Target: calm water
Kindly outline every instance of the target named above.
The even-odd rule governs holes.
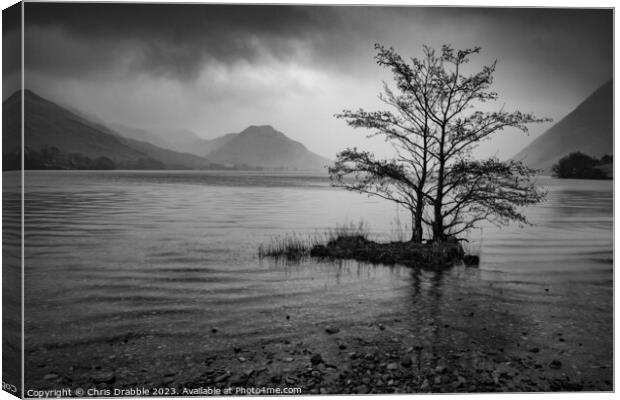
[[[359,323],[387,313],[403,313],[415,317],[417,304],[411,303],[412,283],[421,281],[408,268],[371,266],[350,262],[335,264],[308,262],[297,265],[285,265],[257,258],[257,247],[275,235],[291,232],[310,234],[363,218],[379,238],[396,238],[399,223],[408,222],[405,214],[399,214],[392,204],[330,187],[326,178],[291,174],[258,175],[253,173],[193,172],[26,172],[25,258],[26,349],[69,347],[79,344],[97,346],[128,334],[137,337],[169,336],[179,343],[204,339],[205,348],[219,345],[205,333],[218,326],[225,340],[252,340],[299,331],[303,326],[282,322],[283,313],[294,315],[309,325],[332,321]],[[611,341],[613,273],[613,184],[609,181],[555,180],[541,177],[539,182],[549,190],[547,202],[528,211],[533,227],[487,227],[470,233],[471,247],[481,250],[482,262],[478,269],[458,267],[444,277],[446,290],[474,285],[502,288],[503,297],[530,303],[532,319],[544,320],[548,315],[536,312],[538,302],[562,304],[565,308],[601,324]],[[550,288],[553,295],[542,298],[544,288]],[[422,284],[431,279],[422,272]]]

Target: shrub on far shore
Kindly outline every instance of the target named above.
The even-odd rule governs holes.
[[[613,163],[613,157],[609,155],[603,156],[600,160],[589,156],[580,152],[573,152],[559,160],[552,168],[553,175],[558,178],[581,179],[612,179],[602,168],[606,165]]]

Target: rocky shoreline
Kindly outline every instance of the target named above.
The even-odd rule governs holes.
[[[458,393],[497,392],[613,391],[613,340],[608,320],[597,317],[606,311],[582,310],[576,313],[575,304],[565,303],[566,294],[545,286],[523,298],[521,292],[472,281],[475,286],[449,284],[449,290],[442,290],[440,277],[432,277],[419,283],[424,296],[412,298],[412,303],[370,321],[309,320],[283,310],[281,314],[282,328],[279,333],[252,337],[237,335],[225,327],[214,326],[201,337],[173,337],[136,334],[112,339],[104,345],[85,344],[28,350],[27,387],[45,389],[65,387],[104,390],[136,388],[165,389],[169,395],[205,395],[205,390],[242,390],[299,388],[303,394]],[[529,307],[534,304],[537,308],[535,319]],[[582,320],[587,314],[593,323],[585,324]]]
[[[302,394],[352,394],[522,392],[611,390],[611,380],[602,385],[586,379],[576,379],[565,373],[567,366],[560,360],[541,355],[539,348],[533,347],[514,353],[502,349],[461,348],[444,351],[438,346],[415,343],[392,333],[382,323],[369,328],[378,331],[375,339],[369,340],[358,337],[345,338],[338,335],[339,329],[331,327],[327,328],[333,350],[320,352],[310,347],[302,341],[296,342],[286,341],[257,349],[239,349],[234,355],[213,358],[209,363],[209,367],[200,380],[186,383],[183,387],[188,388],[211,387],[223,390],[229,387],[238,388],[274,388],[299,387]]]

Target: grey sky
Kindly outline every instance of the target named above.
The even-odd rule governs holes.
[[[498,60],[494,89],[501,95],[496,108],[517,109],[558,120],[612,76],[612,10],[344,7],[172,5],[150,4],[69,4],[25,3],[26,86],[41,95],[112,122],[146,128],[187,128],[206,138],[239,131],[252,124],[269,124],[328,158],[347,145],[387,151],[380,141],[367,142],[362,131],[354,131],[332,115],[346,108],[382,108],[376,97],[381,90],[381,80],[390,81],[390,76],[373,62],[375,41],[395,48],[404,56],[419,56],[423,44],[439,47],[446,42],[456,47],[482,46],[483,52],[471,62],[471,69]],[[531,127],[531,137],[508,131],[482,146],[478,154],[510,157],[551,124]],[[6,88],[2,97],[6,97],[12,88]]]

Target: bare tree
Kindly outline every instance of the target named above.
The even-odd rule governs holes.
[[[479,53],[480,47],[456,51],[449,46],[443,46],[439,56],[434,49],[424,46],[424,58],[412,58],[409,64],[392,49],[376,44],[376,63],[392,70],[396,87],[394,92],[384,83],[384,94],[379,98],[396,111],[358,112],[345,111],[337,117],[346,119],[350,126],[374,129],[370,136],[383,135],[394,147],[397,156],[388,160],[376,160],[371,153],[350,149],[341,152],[330,172],[334,184],[347,189],[379,196],[406,206],[412,213],[413,228],[412,241],[422,241],[424,223],[431,226],[432,240],[441,241],[467,231],[483,219],[502,224],[512,221],[527,222],[518,208],[541,201],[544,196],[530,181],[533,171],[516,161],[502,162],[496,159],[477,161],[471,160],[471,151],[479,142],[508,127],[527,132],[527,124],[548,121],[528,113],[499,111],[483,112],[474,108],[482,103],[497,100],[497,94],[490,90],[496,63],[484,67],[474,75],[463,75],[463,68],[471,55]],[[430,217],[424,217],[428,205],[432,210]]]
[[[381,135],[390,142],[396,153],[395,157],[389,160],[376,160],[374,155],[354,149],[348,149],[338,154],[336,163],[329,171],[334,184],[350,190],[381,197],[395,202],[403,206],[411,212],[412,220],[412,231],[411,242],[422,243],[424,230],[424,209],[431,199],[427,189],[428,177],[434,173],[436,155],[433,154],[433,127],[427,111],[430,93],[420,92],[419,96],[425,99],[421,102],[411,95],[410,91],[403,90],[399,83],[403,75],[395,72],[395,79],[399,90],[396,94],[384,82],[384,93],[379,96],[382,101],[391,107],[393,111],[383,111],[367,112],[362,109],[355,112],[346,110],[336,116],[347,120],[351,127],[375,129],[368,137]],[[423,88],[427,88],[432,75],[430,70],[425,70],[414,76],[418,80],[416,84]],[[384,65],[384,58],[380,52],[376,58],[378,65]]]

